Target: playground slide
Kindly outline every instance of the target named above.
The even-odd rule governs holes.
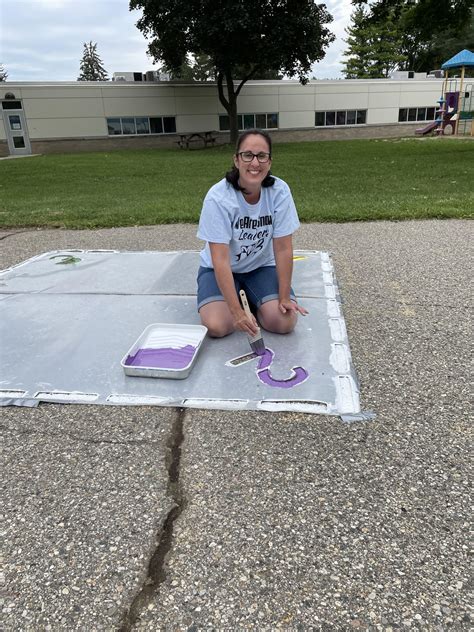
[[[439,122],[440,121],[432,121],[427,125],[423,128],[419,128],[415,130],[416,135],[425,135],[429,133],[438,126]]]

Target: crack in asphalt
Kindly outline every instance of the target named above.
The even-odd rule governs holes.
[[[159,591],[160,585],[166,580],[166,562],[167,556],[172,546],[174,524],[185,508],[185,500],[179,479],[180,475],[181,448],[184,440],[184,428],[185,408],[179,408],[171,430],[167,445],[168,449],[166,460],[168,475],[167,495],[172,501],[172,506],[157,534],[157,545],[149,561],[148,572],[141,588],[134,598],[128,610],[124,613],[120,627],[118,628],[119,632],[130,632],[153,597]]]
[[[20,231],[16,231],[11,233],[5,234],[7,235],[0,236],[0,241],[16,235],[30,232],[34,232],[31,230],[22,230]]]

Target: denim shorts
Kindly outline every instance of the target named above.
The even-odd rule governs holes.
[[[234,281],[237,294],[242,289],[244,289],[251,307],[258,309],[263,303],[280,298],[278,288],[279,288],[277,275],[275,266],[264,266],[249,272],[243,273],[233,273]],[[213,268],[204,267],[200,266],[197,277],[198,291],[197,296],[198,312],[203,305],[212,302],[225,300],[218,286]],[[297,301],[292,288],[290,295],[293,300]]]

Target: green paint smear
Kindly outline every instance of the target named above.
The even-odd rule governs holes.
[[[81,259],[73,256],[56,255],[52,257],[49,258],[52,259],[59,258],[59,256],[62,260],[56,262],[56,265],[62,265],[73,264],[77,263],[81,261]]]

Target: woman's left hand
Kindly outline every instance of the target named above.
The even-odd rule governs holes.
[[[280,311],[284,314],[290,311],[294,311],[295,313],[299,313],[304,316],[310,313],[305,308],[301,306],[297,303],[289,299],[287,300],[279,300],[279,307]]]

